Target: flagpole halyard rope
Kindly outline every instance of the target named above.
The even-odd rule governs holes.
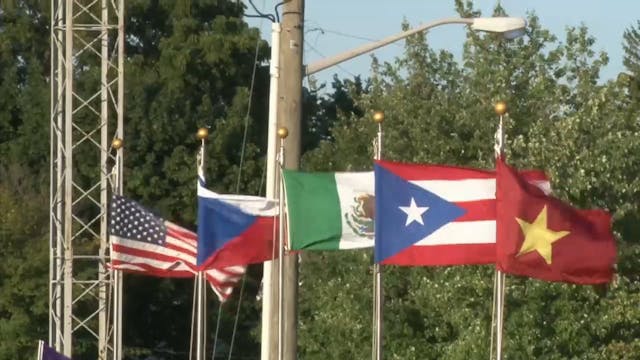
[[[221,320],[221,312],[223,303],[221,302],[220,301],[218,308],[217,315],[216,326],[214,334],[214,342],[212,351],[212,355],[211,359],[214,360],[215,358],[216,351],[217,347],[217,341],[219,333],[220,326]],[[244,276],[243,279],[244,281]]]
[[[237,306],[232,334],[229,351],[228,360],[231,360],[235,341],[235,337],[239,320],[239,315],[241,307],[240,306],[240,301],[242,300],[244,292],[245,283],[246,275],[246,271],[242,279],[239,294],[239,305]],[[212,359],[213,360],[215,356],[215,347]],[[223,304],[221,302],[220,306]],[[217,329],[216,332],[217,334]]]
[[[249,123],[249,118],[252,104],[254,85],[255,87],[255,80],[257,71],[258,63],[259,50],[261,41],[260,37],[258,37],[255,48],[254,57],[254,66],[253,66],[251,79],[249,91],[248,103],[247,110],[245,116],[243,135],[242,142],[240,160],[238,171],[238,175],[236,185],[236,193],[239,193],[245,154]],[[262,25],[262,19],[261,21],[260,28]],[[264,6],[264,0],[263,2],[263,8]]]

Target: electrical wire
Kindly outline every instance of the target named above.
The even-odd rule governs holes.
[[[305,39],[305,45],[311,50],[320,56],[324,58],[326,56],[318,50],[312,45],[307,41]],[[355,78],[357,75],[347,70],[347,69],[340,65],[334,65],[338,68],[344,72]]]
[[[363,40],[372,42],[379,41],[379,39],[370,38],[351,34],[346,33],[334,30],[324,28],[314,21],[309,21],[306,23],[312,23],[318,25],[305,30],[305,34],[313,32],[319,32],[318,36],[315,42],[317,43],[319,35],[324,35],[328,33],[354,39]],[[305,40],[305,45],[312,51],[325,59],[326,56],[321,52],[313,45],[309,41]],[[355,78],[357,75],[349,71],[341,65],[336,65],[337,68]],[[393,43],[393,45],[402,47],[402,45],[398,43]]]
[[[246,15],[244,16],[253,17],[259,17],[268,19],[273,22],[276,22],[276,17],[272,14],[265,14],[260,11],[255,5],[253,2],[253,0],[248,0],[249,4],[251,5],[254,10],[258,15]],[[264,1],[263,3],[263,8],[264,6]]]
[[[285,2],[286,1],[283,1],[275,5],[274,10],[277,22],[280,22],[280,18],[278,10],[278,7],[282,6]]]
[[[238,306],[236,310],[235,318],[234,323],[232,335],[229,352],[228,360],[231,360],[232,356],[235,338],[237,328],[241,305],[242,298],[243,298],[245,283],[246,275],[246,271],[242,279],[239,295]]]
[[[223,303],[221,301],[219,304],[217,315],[216,327],[215,332],[214,339],[217,339],[218,337],[220,327],[221,319],[221,312]],[[211,359],[214,360],[215,358],[217,345],[217,341],[214,340],[214,342]]]
[[[240,161],[236,185],[236,193],[239,193],[245,154],[248,132],[249,122],[249,118],[251,110],[253,95],[258,64],[259,49],[261,40],[258,36],[256,43],[254,57],[254,64],[251,77],[247,110],[245,115],[244,128],[241,150]],[[233,351],[233,346],[235,342],[236,331],[239,318],[239,314],[243,299],[246,271],[243,277],[236,312],[229,352],[230,357]],[[215,350],[217,346],[217,342],[219,333],[219,327],[221,315],[222,303],[220,303],[213,348],[212,359],[215,359]],[[259,11],[252,0],[249,0],[249,2],[256,12],[261,15],[260,17],[275,21],[274,15],[266,15]],[[262,6],[264,9],[265,1],[263,0]]]
[[[240,161],[237,180],[236,185],[236,193],[240,192],[240,186],[242,174],[242,169],[244,162],[245,151],[248,132],[249,119],[251,108],[252,102],[256,76],[258,64],[258,60],[260,43],[260,38],[258,38],[256,43],[254,59],[254,65],[253,67],[250,85],[248,103],[247,111],[245,115],[244,130],[242,142]]]
[[[323,35],[326,33],[337,35],[344,37],[361,40],[370,41],[372,42],[379,41],[379,39],[370,38],[351,34],[333,30],[323,28],[319,26],[315,26],[317,27],[313,27],[306,30],[305,33],[308,33],[318,31]],[[397,43],[392,43],[397,46],[402,46],[401,44]]]

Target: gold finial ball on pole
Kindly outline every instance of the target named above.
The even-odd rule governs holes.
[[[383,122],[385,117],[385,115],[383,111],[375,111],[373,114],[373,120],[374,122],[379,124]]]
[[[498,101],[494,106],[494,111],[495,111],[497,115],[501,116],[505,114],[507,111],[507,106],[506,102],[502,101]]]
[[[285,139],[288,135],[288,129],[285,127],[281,127],[277,129],[277,134],[280,139]]]
[[[198,129],[196,136],[198,140],[203,140],[207,138],[209,134],[209,132],[207,128],[202,127]]]
[[[116,150],[118,150],[123,147],[123,140],[119,138],[114,138],[112,141],[112,148]]]

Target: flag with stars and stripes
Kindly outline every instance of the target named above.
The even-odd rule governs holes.
[[[111,264],[112,268],[126,272],[130,272],[162,277],[193,277],[199,270],[196,264],[197,244],[197,234],[191,231],[158,217],[134,201],[118,195],[113,195],[110,208],[110,223],[109,227],[111,250]],[[223,268],[209,268],[203,269],[206,278],[222,302],[230,296],[234,286],[242,277],[246,270],[246,266],[231,266]]]

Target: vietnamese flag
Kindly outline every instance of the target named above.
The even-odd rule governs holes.
[[[611,230],[611,216],[604,210],[579,210],[553,197],[546,195],[538,188],[528,183],[501,159],[496,162],[497,236],[496,240],[497,268],[506,273],[531,277],[549,281],[556,281],[580,284],[598,284],[610,282],[613,275],[613,267],[616,260],[616,246]]]

